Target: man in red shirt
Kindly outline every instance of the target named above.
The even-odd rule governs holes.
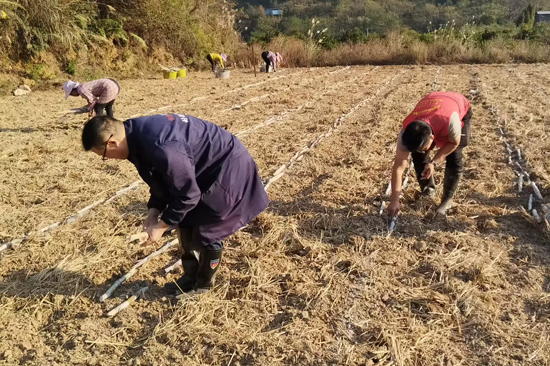
[[[463,171],[462,150],[468,143],[470,135],[470,125],[472,113],[468,99],[461,94],[452,92],[435,92],[429,94],[420,101],[412,112],[403,122],[403,128],[398,138],[398,146],[393,168],[391,185],[392,189],[391,202],[388,208],[389,215],[396,215],[401,207],[400,201],[403,173],[407,165],[408,157],[411,152],[417,177],[423,194],[433,197],[435,193],[435,184],[433,176],[435,168],[446,160],[443,197],[436,214],[443,216],[452,205],[452,198],[457,187]],[[430,153],[437,145],[439,149],[431,160]]]

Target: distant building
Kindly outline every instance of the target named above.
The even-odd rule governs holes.
[[[550,11],[537,11],[535,14],[535,23],[542,22],[550,23]]]
[[[265,14],[268,16],[281,16],[283,15],[283,11],[280,9],[272,8],[268,8],[270,9],[265,9]]]

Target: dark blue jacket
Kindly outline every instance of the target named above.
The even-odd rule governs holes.
[[[128,160],[134,164],[143,180],[150,186],[151,195],[147,208],[156,208],[162,212],[161,220],[170,225],[200,226],[198,242],[207,243],[220,240],[232,234],[244,226],[266,208],[269,202],[258,173],[256,164],[243,144],[232,134],[212,123],[187,115],[170,114],[145,117],[124,121],[130,155]]]

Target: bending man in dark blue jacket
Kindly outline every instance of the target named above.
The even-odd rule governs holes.
[[[150,187],[151,196],[148,203],[148,215],[144,227],[152,243],[158,241],[169,226],[176,225],[179,240],[183,250],[182,261],[185,273],[176,283],[167,283],[166,288],[169,293],[186,292],[203,292],[213,286],[215,274],[220,264],[223,246],[222,240],[239,230],[263,211],[268,205],[268,198],[259,175],[255,162],[243,144],[232,134],[212,123],[186,115],[169,114],[138,118],[121,122],[106,116],[96,117],[87,122],[82,132],[82,142],[85,150],[94,152],[106,159],[127,159],[136,166],[140,176]]]

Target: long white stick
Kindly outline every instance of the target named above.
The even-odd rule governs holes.
[[[127,187],[120,190],[115,193],[111,198],[107,199],[104,203],[104,205],[110,204],[112,202],[117,198],[137,188],[141,183],[141,181],[135,181]]]
[[[148,290],[148,287],[143,287],[145,288],[142,288],[135,294],[119,305],[107,313],[107,317],[112,317],[116,316],[119,312],[127,308]]]
[[[27,240],[27,237],[23,238],[20,238],[12,240],[9,242],[0,245],[0,252],[1,252],[7,249],[15,248],[20,245],[25,241]]]
[[[407,176],[406,176],[402,184],[402,189],[405,189],[407,186],[409,181],[409,177]]]
[[[165,273],[169,273],[173,271],[175,269],[182,266],[182,262],[180,258],[179,260],[176,261],[176,262],[169,266],[165,268]]]
[[[167,242],[163,247],[144,258],[131,268],[131,270],[116,281],[99,299],[100,302],[103,302],[112,295],[113,292],[124,282],[134,275],[140,267],[141,267],[152,259],[166,252],[169,248],[178,243],[177,239]]]
[[[385,201],[382,201],[382,202],[380,206],[379,215],[382,215],[386,205]]]
[[[531,181],[531,185],[534,192],[536,196],[539,200],[543,200],[543,197],[538,187],[534,181]]]
[[[392,189],[391,185],[391,181],[388,185],[386,190],[385,193],[386,196],[390,194],[391,192],[391,187]]]
[[[282,91],[278,91],[276,92],[262,95],[262,96],[252,98],[240,104],[234,105],[232,107],[222,110],[221,113],[225,113],[229,111],[237,109],[241,109],[248,104],[254,102],[264,99],[276,93],[281,92]],[[285,88],[283,91],[288,89],[289,88]]]

